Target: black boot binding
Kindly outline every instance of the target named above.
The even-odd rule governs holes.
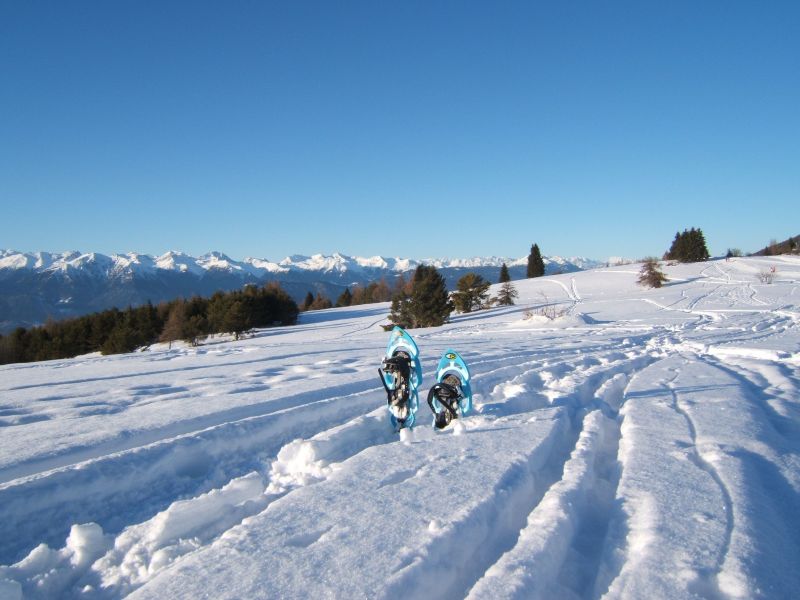
[[[441,429],[445,428],[452,420],[458,418],[458,403],[463,397],[458,386],[447,382],[448,379],[452,381],[455,377],[446,377],[445,381],[435,384],[430,390],[428,394],[427,401],[435,417],[435,424],[436,428]],[[442,408],[439,412],[435,409],[433,401],[434,397]]]
[[[407,353],[399,351],[390,358],[383,359],[379,372],[381,381],[387,393],[390,410],[401,428],[410,414],[408,404],[410,392],[410,382],[411,359]],[[394,386],[391,390],[387,385],[384,373],[392,375],[394,380]]]

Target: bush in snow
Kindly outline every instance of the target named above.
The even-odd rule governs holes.
[[[773,267],[768,270],[762,270],[758,275],[758,279],[761,283],[766,284],[772,284],[774,280],[776,272],[776,269]]]

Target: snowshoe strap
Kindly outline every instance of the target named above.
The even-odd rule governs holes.
[[[410,358],[406,353],[399,352],[389,358],[385,358],[382,362],[381,368],[378,369],[380,378],[388,397],[388,403],[391,405],[403,405],[407,403],[410,395],[410,381],[411,367]],[[383,373],[389,373],[397,375],[396,379],[397,383],[395,389],[390,389],[387,384]]]
[[[462,396],[457,388],[447,383],[442,382],[436,384],[430,389],[427,399],[428,404],[435,416],[437,428],[442,428],[446,426],[452,418],[458,418],[457,408],[458,402]],[[447,412],[443,411],[438,411],[434,408],[433,401],[434,397]]]

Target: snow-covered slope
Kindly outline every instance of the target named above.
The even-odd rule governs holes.
[[[427,427],[428,407],[420,408],[419,428],[399,436],[391,431],[376,368],[385,346],[387,304],[305,313],[297,327],[264,330],[241,342],[218,340],[198,348],[157,347],[135,354],[0,367],[0,576],[0,598],[166,598],[791,598],[800,583],[800,259],[775,257],[666,267],[670,282],[658,291],[636,286],[638,265],[630,265],[515,282],[520,294],[517,306],[455,316],[447,326],[412,331],[422,353],[426,394],[438,356],[448,347],[459,350],[472,367],[476,412],[441,433]],[[760,284],[758,274],[775,266],[774,284]],[[553,321],[540,314],[553,303],[562,315]]]

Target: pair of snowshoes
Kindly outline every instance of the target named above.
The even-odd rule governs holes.
[[[392,330],[385,355],[379,370],[381,381],[387,393],[391,424],[396,430],[413,427],[416,421],[416,413],[419,406],[418,389],[422,381],[422,372],[417,345],[406,331],[397,326]],[[440,359],[436,372],[436,382],[428,393],[427,402],[433,413],[433,426],[438,429],[443,429],[454,420],[468,413],[472,405],[472,396],[469,371],[461,356],[455,350],[447,350]]]

